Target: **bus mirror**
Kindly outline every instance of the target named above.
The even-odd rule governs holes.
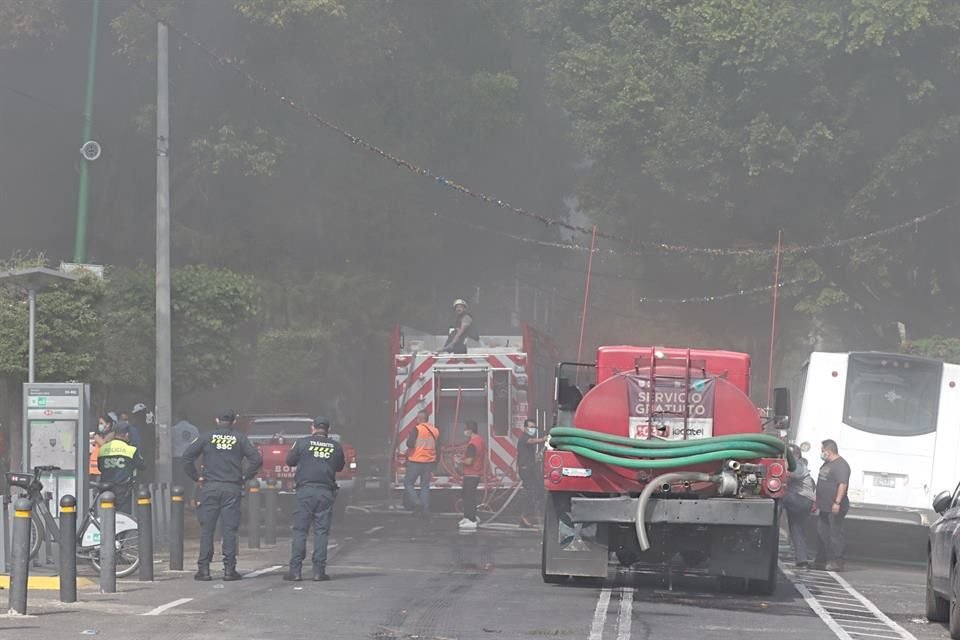
[[[790,391],[786,388],[775,388],[773,391],[773,416],[775,421],[780,429],[788,430],[789,426],[791,410],[791,404]]]
[[[943,515],[948,508],[950,507],[952,499],[951,493],[947,491],[943,491],[936,496],[933,502],[933,510],[939,515]]]

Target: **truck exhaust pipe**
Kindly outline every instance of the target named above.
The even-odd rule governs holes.
[[[648,483],[641,493],[637,503],[637,508],[635,526],[639,545],[642,551],[650,550],[650,545],[645,528],[645,514],[647,505],[652,495],[658,488],[668,492],[673,483],[680,482],[709,482],[713,480],[708,474],[695,472],[673,472],[658,476]]]

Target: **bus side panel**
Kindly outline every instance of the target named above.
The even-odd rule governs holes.
[[[956,470],[960,467],[960,365],[944,364],[942,377],[934,460],[928,496],[931,503],[934,496],[941,491],[947,490],[952,491],[960,478]]]
[[[839,431],[844,428],[842,418],[848,355],[839,353],[815,353],[811,354],[803,391],[796,433],[796,443],[802,447],[806,443],[810,449],[803,454],[809,464],[811,474],[816,479],[822,462],[819,457],[821,442],[825,439],[839,439]],[[842,449],[844,444],[838,443]]]

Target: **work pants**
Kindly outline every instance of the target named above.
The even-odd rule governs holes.
[[[464,517],[473,522],[477,522],[477,508],[478,486],[481,478],[475,476],[464,476],[462,486],[462,497]]]
[[[238,534],[241,518],[241,500],[242,490],[239,484],[216,482],[206,482],[200,492],[198,515],[201,530],[198,566],[209,567],[213,554],[214,537],[218,519],[222,519],[222,549],[224,568],[235,569],[237,560]]]
[[[306,555],[306,539],[311,525],[313,526],[314,534],[312,564],[315,573],[324,572],[327,558],[327,548],[333,508],[337,492],[332,488],[320,486],[300,486],[296,492],[296,504],[293,518],[291,556],[289,567],[292,573],[299,573]]]
[[[415,510],[420,510],[424,513],[429,513],[430,489],[434,462],[412,462],[408,461],[404,481],[407,502],[408,506]],[[420,483],[419,497],[414,487],[418,478]]]

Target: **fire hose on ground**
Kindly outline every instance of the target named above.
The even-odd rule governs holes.
[[[795,470],[795,460],[786,445],[777,437],[765,434],[740,434],[691,440],[640,440],[587,430],[567,427],[555,427],[550,432],[550,446],[557,450],[568,451],[593,461],[638,470],[674,469],[694,465],[731,459],[751,459],[786,456],[788,470]],[[644,522],[647,505],[654,492],[677,482],[715,482],[717,478],[708,474],[688,471],[676,471],[663,474],[651,480],[641,492],[637,505],[636,530],[640,548],[645,551],[650,548]]]

